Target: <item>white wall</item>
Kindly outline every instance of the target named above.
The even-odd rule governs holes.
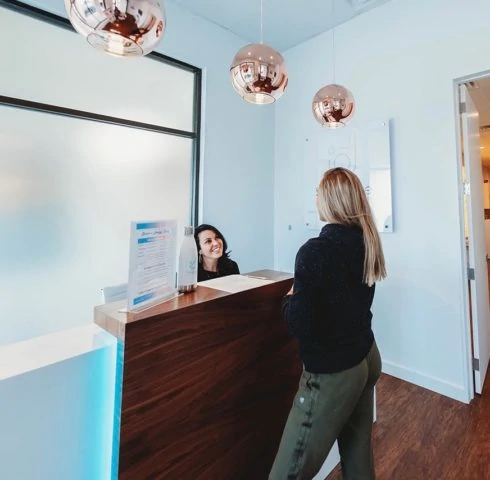
[[[248,42],[190,13],[173,3],[167,2],[168,30],[158,51],[205,69],[204,149],[203,168],[203,220],[207,223],[212,223],[219,227],[227,239],[233,258],[237,260],[242,272],[273,267],[274,137],[274,106],[257,106],[246,103],[233,91],[229,79],[229,66],[236,52]]]
[[[378,286],[374,311],[374,325],[386,372],[458,399],[467,400],[465,378],[464,309],[461,258],[462,245],[458,193],[458,170],[453,79],[489,69],[490,31],[488,27],[488,2],[484,0],[393,0],[385,5],[360,16],[336,28],[336,81],[351,88],[357,102],[356,123],[382,118],[393,118],[392,142],[393,194],[395,234],[382,234],[390,278]],[[311,114],[311,99],[319,87],[332,81],[330,31],[284,53],[290,69],[290,90],[276,105],[275,182],[275,268],[292,270],[296,250],[309,235],[303,225],[301,183],[305,137],[319,128]]]

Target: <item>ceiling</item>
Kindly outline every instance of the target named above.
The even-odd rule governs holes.
[[[485,166],[490,166],[490,76],[469,82],[468,89],[477,109],[479,114],[480,132],[480,140],[482,161]]]
[[[263,42],[278,50],[284,51],[363,13],[390,1],[386,0],[163,0],[164,5],[172,3],[229,31],[242,38],[244,42],[255,43],[260,42],[260,14],[262,1],[263,17]],[[19,0],[25,3],[58,15],[66,16],[64,5],[64,0]],[[171,23],[172,19],[167,16],[167,21]]]
[[[390,0],[263,0],[263,41],[276,49],[283,51],[309,39],[364,12],[388,2]],[[261,0],[166,0],[180,6],[230,31],[251,43],[260,43],[260,20]]]

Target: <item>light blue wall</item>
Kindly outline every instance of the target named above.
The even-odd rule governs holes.
[[[229,80],[229,67],[236,52],[247,43],[238,37],[184,10],[173,3],[167,2],[168,31],[158,50],[165,54],[205,69],[204,122],[204,151],[202,167],[203,185],[203,221],[214,224],[220,228],[227,239],[232,255],[238,261],[242,272],[273,266],[274,144],[274,105],[264,106],[255,106],[247,103],[234,93]]]
[[[490,32],[488,28],[488,1],[478,0],[467,3],[456,0],[393,0],[340,26],[335,31],[336,81],[351,89],[358,104],[353,124],[381,119],[392,119],[392,172],[395,233],[382,235],[389,277],[377,287],[374,312],[375,328],[386,372],[458,399],[467,401],[469,382],[465,363],[469,358],[467,327],[464,321],[463,274],[461,256],[464,248],[458,196],[458,154],[456,142],[454,79],[489,69]],[[311,114],[311,101],[317,90],[332,81],[332,34],[328,32],[285,52],[291,79],[289,92],[276,104],[275,184],[275,251],[277,268],[292,269],[297,249],[310,234],[304,226],[302,181],[306,138],[314,132],[335,136],[335,131],[322,130]]]
[[[0,479],[5,480],[110,480],[113,417],[114,413],[115,342],[113,346],[107,347],[46,367],[15,377],[0,381]]]

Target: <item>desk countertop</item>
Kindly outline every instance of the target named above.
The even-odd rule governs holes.
[[[104,330],[110,333],[119,339],[124,341],[126,325],[153,317],[167,314],[175,311],[206,302],[212,301],[222,297],[228,296],[234,294],[225,291],[207,287],[198,284],[198,288],[193,292],[186,294],[179,295],[170,299],[149,307],[143,310],[134,312],[123,311],[127,305],[127,301],[123,300],[102,305],[95,307],[94,319],[96,324]],[[243,275],[253,278],[267,279],[276,282],[292,279],[293,275],[291,273],[279,272],[272,270],[259,270]]]

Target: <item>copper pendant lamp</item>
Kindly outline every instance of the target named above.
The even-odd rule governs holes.
[[[343,86],[335,83],[335,24],[334,25],[332,35],[333,74],[334,82],[321,88],[315,95],[312,102],[312,109],[314,117],[322,126],[332,129],[344,127],[353,117],[355,110],[355,100],[350,90]],[[334,0],[332,0],[332,18],[335,22],[334,9]]]
[[[261,9],[260,18],[261,40],[259,44],[249,44],[238,51],[234,58],[230,67],[230,73],[232,85],[235,91],[245,100],[250,103],[259,105],[270,104],[283,95],[288,83],[288,76],[286,63],[282,55],[271,47],[267,45],[263,44],[263,0],[261,0],[260,5]]]
[[[160,41],[164,33],[166,26],[165,14],[162,0],[65,0],[65,7],[70,21],[76,31],[86,38],[93,47],[115,56],[126,57],[139,57],[150,53]]]
[[[350,120],[354,114],[355,106],[353,95],[348,89],[341,85],[335,84],[331,84],[321,88],[315,95],[312,104],[312,109],[315,119],[323,126],[333,129],[345,126]]]

